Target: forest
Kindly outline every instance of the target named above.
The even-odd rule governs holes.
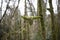
[[[0,40],[60,40],[60,0],[0,0]]]

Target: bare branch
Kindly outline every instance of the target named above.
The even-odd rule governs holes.
[[[7,6],[2,18],[0,19],[0,23],[1,22],[3,18],[6,14],[6,12],[9,6],[10,0],[9,1],[7,4]]]

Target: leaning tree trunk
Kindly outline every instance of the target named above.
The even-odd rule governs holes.
[[[44,0],[38,0],[38,11],[37,9],[38,14],[40,17],[41,27],[38,27],[41,29],[42,27],[42,40],[46,40],[45,30],[44,23],[43,13],[42,8],[42,1]],[[40,30],[39,29],[39,31],[40,31]],[[40,35],[40,32],[39,33]]]
[[[56,31],[57,33],[55,23],[54,13],[52,4],[52,0],[49,0],[50,9],[49,7],[48,11],[49,10],[51,14],[51,21],[52,33],[52,39],[50,40],[57,40],[56,35]]]

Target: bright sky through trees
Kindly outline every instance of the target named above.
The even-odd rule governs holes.
[[[54,13],[57,13],[57,0],[52,0],[53,7],[54,11]],[[47,1],[47,8],[49,8],[49,5],[48,0]],[[47,9],[47,14],[50,14],[48,10]]]
[[[19,9],[21,11],[21,15],[25,14],[24,13],[24,0],[20,0]],[[56,0],[53,0],[52,2],[53,4],[55,14],[56,12],[57,14],[57,5],[55,4],[57,4]],[[32,0],[32,2],[35,8],[35,11],[37,11],[37,0]],[[2,6],[3,10],[2,8],[2,14],[3,14],[6,8],[6,4],[8,4],[3,1],[3,8]],[[9,5],[11,5],[11,8],[13,3],[12,1],[11,1]],[[47,9],[49,6],[48,1],[47,3]],[[0,8],[1,6],[1,0],[0,1]],[[49,11],[47,11],[47,14],[49,14]],[[16,2],[16,7],[17,5],[17,0]]]

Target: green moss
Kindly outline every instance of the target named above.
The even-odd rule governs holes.
[[[21,16],[22,18],[28,20],[35,19],[39,19],[41,17],[39,16],[29,16],[31,17],[27,16]]]

